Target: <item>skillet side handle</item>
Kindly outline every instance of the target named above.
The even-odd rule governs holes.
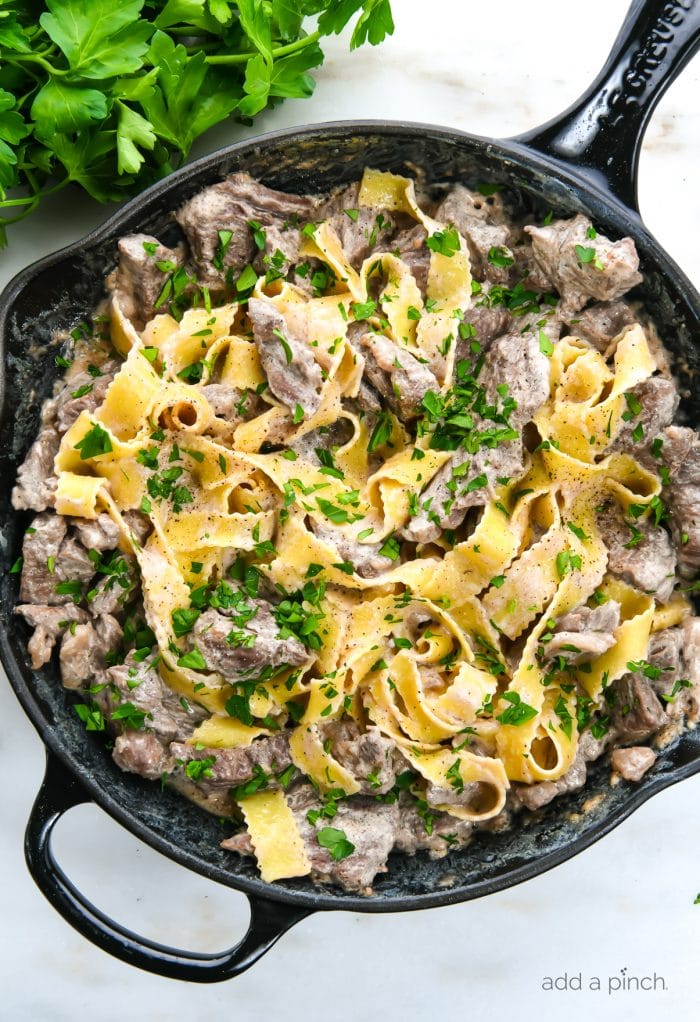
[[[91,942],[116,958],[154,974],[187,981],[207,983],[230,979],[245,971],[267,952],[288,929],[310,913],[309,909],[249,896],[251,915],[248,931],[236,946],[215,954],[198,953],[172,948],[139,936],[110,919],[81,894],[56,862],[51,846],[51,832],[63,813],[74,806],[91,801],[85,790],[48,750],[46,773],[30,815],[25,836],[25,857],[30,874],[43,894],[64,919]]]
[[[576,169],[593,184],[610,191],[629,208],[638,212],[637,187],[638,162],[645,129],[654,109],[666,90],[700,47],[700,0],[634,0],[604,67],[586,92],[566,111],[551,121],[513,139]]]

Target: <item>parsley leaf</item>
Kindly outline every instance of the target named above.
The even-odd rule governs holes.
[[[331,856],[334,861],[339,861],[349,856],[355,851],[355,847],[347,838],[345,832],[337,828],[329,827],[323,827],[316,834],[319,845],[329,850]]]

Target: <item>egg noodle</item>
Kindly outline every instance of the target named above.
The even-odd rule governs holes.
[[[292,284],[259,277],[252,294],[281,313],[292,331],[309,342],[323,376],[320,406],[307,418],[271,395],[241,303],[189,309],[180,319],[158,314],[139,334],[112,298],[111,333],[124,362],[95,413],[84,411],[64,436],[56,461],[58,514],[92,519],[106,510],[122,530],[122,546],[138,559],[146,617],[159,645],[161,678],[176,691],[210,711],[189,742],[215,748],[243,746],[281,726],[290,727],[292,763],[323,793],[337,788],[352,796],[360,785],[324,744],[322,725],[344,716],[371,723],[394,742],[418,776],[441,788],[472,793],[462,802],[437,807],[464,820],[485,821],[503,810],[509,783],[559,779],[572,764],[578,743],[577,690],[599,706],[603,689],[645,655],[656,609],[654,598],[606,576],[607,552],[597,526],[596,507],[612,496],[623,507],[653,504],[661,482],[627,454],[607,452],[623,425],[624,393],[656,371],[656,363],[639,324],[618,337],[612,367],[592,346],[570,335],[550,347],[550,396],[534,417],[540,440],[519,477],[497,487],[469,538],[418,545],[411,560],[401,561],[396,536],[409,519],[414,499],[452,455],[431,447],[430,428],[413,440],[397,416],[383,412],[387,430],[377,458],[366,419],[343,403],[358,394],[364,365],[345,335],[357,317],[429,365],[445,394],[454,376],[455,345],[444,344],[473,300],[466,240],[450,254],[431,250],[426,299],[404,261],[390,252],[374,254],[354,271],[329,223],[308,230],[302,255],[322,261],[336,277],[335,293],[313,298]],[[257,678],[246,690],[250,716],[238,719],[226,713],[226,702],[241,688],[204,667],[187,666],[188,638],[173,629],[173,614],[191,607],[192,590],[225,575],[233,561],[254,565],[264,583],[282,593],[301,592],[312,583],[317,637],[304,665]],[[264,880],[306,875],[311,867],[283,790],[261,790],[240,803]],[[555,620],[593,597],[619,601],[622,614],[612,649],[590,662],[558,673],[542,657],[542,639]],[[366,170],[361,187],[360,204],[409,214],[431,234],[446,229],[419,210],[410,179]],[[260,415],[235,425],[216,416],[202,389],[215,381],[259,395]],[[375,578],[362,578],[327,539],[329,522],[338,534],[358,543],[378,544],[394,565]],[[292,448],[303,436],[341,420],[352,437],[335,449],[331,472]],[[187,470],[167,500],[153,493],[154,471],[163,476],[172,453]],[[139,508],[152,522],[152,533],[140,547],[122,515]],[[187,367],[198,364],[199,380],[188,383]],[[504,636],[519,653],[505,658]],[[374,297],[369,318],[359,311]],[[470,751],[471,737],[478,738],[479,754]],[[417,633],[417,616],[430,625]]]

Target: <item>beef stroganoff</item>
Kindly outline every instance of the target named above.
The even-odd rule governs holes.
[[[147,234],[123,238],[105,307],[60,360],[67,372],[43,410],[41,431],[18,474],[13,506],[37,512],[23,540],[19,613],[34,630],[28,648],[37,669],[57,650],[64,687],[80,693],[74,709],[89,730],[112,733],[114,761],[123,769],[169,785],[240,827],[221,847],[255,858],[265,881],[305,876],[367,893],[392,850],[437,856],[467,844],[478,830],[510,827],[518,810],[535,809],[585,784],[587,764],[610,751],[614,776],[637,782],[655,763],[654,745],[671,739],[700,716],[700,625],[687,596],[700,564],[700,442],[693,430],[674,424],[679,398],[665,349],[639,301],[623,300],[642,280],[632,239],[610,241],[585,216],[535,221],[494,186],[425,188],[408,178],[368,169],[361,181],[328,195],[287,196],[238,173],[200,192],[175,214],[184,240],[172,249]]]

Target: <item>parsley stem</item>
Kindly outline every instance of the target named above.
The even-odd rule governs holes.
[[[0,208],[22,205],[34,205],[40,201],[40,199],[52,194],[60,190],[70,182],[70,178],[66,177],[50,188],[40,191],[34,192],[30,195],[22,197],[0,201]],[[4,221],[8,223],[13,221]]]
[[[6,61],[11,64],[28,62],[38,64],[46,70],[50,74],[55,76],[62,77],[68,74],[68,70],[59,69],[55,67],[47,61],[42,56],[35,54],[17,54],[13,53],[11,58],[5,57]]]
[[[274,59],[285,56],[298,51],[316,42],[321,36],[321,32],[317,31],[301,39],[287,45],[271,49],[271,54]],[[205,57],[206,62],[213,65],[232,65],[246,63],[250,59],[258,55],[258,50],[249,52],[226,55],[208,56]]]

